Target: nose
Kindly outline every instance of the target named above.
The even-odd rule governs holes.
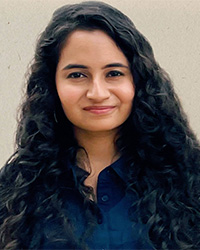
[[[105,80],[98,79],[96,79],[90,82],[89,88],[86,95],[88,99],[92,100],[96,102],[102,102],[104,100],[109,98],[110,96],[110,91],[107,85],[104,81]]]

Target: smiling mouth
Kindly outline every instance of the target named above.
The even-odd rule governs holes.
[[[89,106],[82,109],[84,110],[94,114],[106,114],[112,112],[115,108],[115,106]]]

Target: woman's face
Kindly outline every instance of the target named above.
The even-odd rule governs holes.
[[[113,130],[118,128],[128,117],[132,108],[132,103],[135,92],[133,79],[127,59],[123,53],[116,45],[114,41],[105,33],[99,30],[91,31],[77,30],[70,34],[61,52],[56,72],[56,85],[58,94],[64,111],[66,116],[77,129],[96,132]]]

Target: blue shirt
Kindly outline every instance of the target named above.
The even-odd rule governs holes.
[[[134,201],[125,191],[126,187],[126,179],[125,162],[123,156],[115,162],[101,171],[98,177],[97,188],[97,205],[99,209],[98,222],[90,236],[86,238],[86,242],[90,249],[104,249],[108,250],[115,249],[128,249],[135,250],[141,249],[145,250],[153,249],[148,242],[147,231],[147,226],[138,221],[135,213],[135,219],[130,220],[129,208]],[[71,203],[70,208],[68,205],[68,211],[75,225],[78,225],[75,232],[77,236],[81,235],[85,229],[85,219],[79,202],[77,199],[75,194],[71,194]],[[53,225],[53,220],[51,224],[45,226],[45,230],[46,234],[44,238],[42,249],[68,249],[67,246],[60,245],[59,241],[52,243],[48,240],[48,235],[52,234],[51,230],[57,230]],[[77,167],[73,167],[74,174],[75,176]]]

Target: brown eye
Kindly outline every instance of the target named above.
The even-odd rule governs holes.
[[[79,72],[72,72],[74,73],[70,73],[67,77],[68,78],[80,78],[87,77],[85,75]]]
[[[105,76],[110,77],[114,77],[123,76],[124,74],[122,72],[118,71],[111,71]]]

